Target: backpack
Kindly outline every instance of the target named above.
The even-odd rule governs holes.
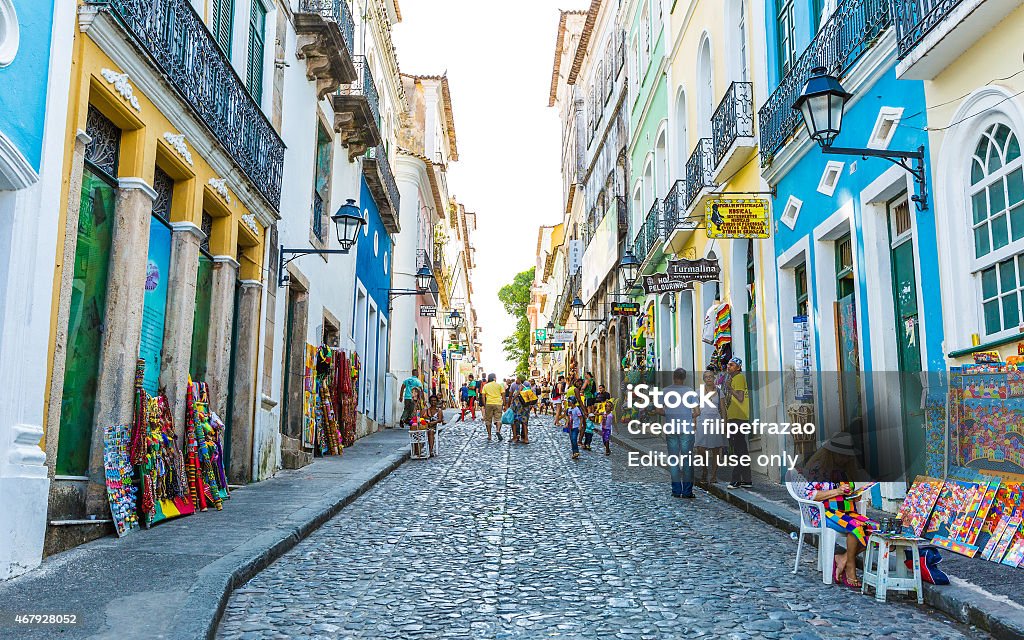
[[[536,405],[538,401],[538,397],[531,387],[524,387],[518,392],[523,403],[527,406],[532,406]]]

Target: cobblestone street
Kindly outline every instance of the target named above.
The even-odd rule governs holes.
[[[673,500],[667,484],[611,482],[610,462],[596,446],[576,463],[569,459],[567,437],[544,417],[531,429],[532,444],[486,443],[481,422],[458,423],[447,432],[441,458],[408,462],[233,595],[220,625],[220,638],[697,638],[942,638],[987,637],[916,604],[880,603],[844,587],[823,585],[811,562],[813,547],[798,575],[790,573],[796,545],[787,535],[700,491],[696,501]]]

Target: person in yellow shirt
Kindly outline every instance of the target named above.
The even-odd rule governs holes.
[[[501,432],[501,415],[503,410],[505,386],[496,381],[496,375],[492,373],[488,375],[487,382],[482,389],[484,404],[483,418],[487,432],[487,440],[492,441],[492,422],[495,426],[497,441],[503,440]]]
[[[722,401],[726,411],[726,420],[728,424],[742,425],[749,421],[749,392],[746,379],[742,371],[742,359],[735,357],[728,362],[726,369],[726,379],[722,391]],[[752,487],[752,477],[750,465],[735,465],[732,470],[732,482],[726,487],[732,489]],[[737,433],[728,437],[731,453],[736,456],[748,456],[748,446],[746,433]]]

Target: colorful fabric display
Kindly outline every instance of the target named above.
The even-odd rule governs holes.
[[[134,484],[134,470],[130,460],[128,450],[132,429],[130,425],[110,425],[105,428],[104,439],[104,466],[108,501],[110,505],[112,517],[118,536],[123,537],[138,527],[138,519],[136,509],[137,488]]]

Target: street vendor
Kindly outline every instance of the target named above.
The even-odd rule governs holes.
[[[436,456],[436,436],[437,428],[445,423],[445,419],[443,413],[443,408],[437,395],[431,395],[429,399],[429,403],[424,416],[426,421],[428,432],[428,440],[431,458]]]

